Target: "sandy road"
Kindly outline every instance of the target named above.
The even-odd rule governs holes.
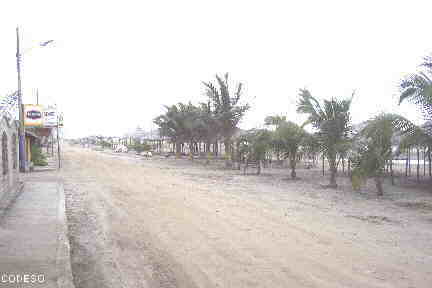
[[[429,247],[414,243],[414,248],[409,246],[409,239],[402,235],[403,228],[384,224],[377,228],[369,223],[361,223],[355,218],[339,217],[321,208],[326,206],[306,198],[296,198],[295,194],[291,200],[284,202],[267,195],[262,190],[279,189],[270,185],[258,185],[250,178],[233,174],[239,185],[209,177],[194,177],[184,171],[188,168],[171,166],[162,160],[134,160],[132,156],[119,157],[75,147],[68,147],[65,151],[65,163],[63,173],[68,202],[73,264],[77,287],[282,287],[431,287]],[[400,242],[398,248],[388,248],[387,233],[400,233]],[[206,176],[209,172],[202,168],[193,172]],[[419,235],[427,242],[431,234]],[[302,184],[291,183],[289,187],[293,189]],[[345,234],[355,234],[357,238],[353,240]],[[256,191],[255,195],[243,191]]]

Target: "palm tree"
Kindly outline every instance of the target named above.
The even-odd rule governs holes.
[[[299,95],[300,98],[297,107],[297,112],[307,114],[308,118],[305,124],[312,124],[318,131],[319,140],[321,148],[329,163],[330,171],[330,182],[328,186],[333,188],[337,187],[336,179],[338,159],[338,153],[342,150],[341,147],[345,147],[351,131],[350,122],[350,109],[352,98],[348,99],[340,100],[333,98],[329,100],[324,100],[322,104],[315,98],[311,94],[307,89],[301,89]]]
[[[179,156],[181,147],[181,142],[183,137],[181,129],[181,121],[178,108],[175,104],[170,106],[163,106],[166,110],[165,114],[162,114],[154,118],[153,122],[159,126],[159,132],[161,136],[169,137],[171,142],[175,145],[176,151],[176,155]]]
[[[431,157],[432,143],[432,134],[425,127],[425,125],[419,127],[417,126],[413,128],[411,126],[409,129],[409,133],[405,133],[399,140],[399,146],[397,151],[398,153],[405,152],[413,147],[418,149],[416,150],[422,149],[427,150],[427,156],[429,164],[428,165],[429,175],[431,175],[432,167]]]
[[[278,164],[279,162],[280,164],[283,148],[283,140],[278,133],[272,133],[272,137],[270,145],[271,145],[271,149],[276,156]],[[271,115],[273,116],[269,116],[265,117],[264,121],[264,125],[266,126],[270,126],[275,132],[281,124],[286,122],[286,116],[278,115]]]
[[[177,105],[165,106],[166,113],[159,116],[154,119],[154,123],[159,126],[160,135],[169,137],[174,144],[175,142],[177,156],[179,156],[181,152],[181,146],[186,142],[190,144],[197,137],[196,130],[198,123],[196,120],[198,116],[198,112],[196,107],[190,103],[186,104],[182,103],[178,103]]]
[[[190,155],[193,160],[192,154],[195,149],[196,144],[201,137],[200,133],[202,125],[200,121],[200,109],[194,105],[190,102],[186,104],[178,103],[180,115],[183,139],[188,144]]]
[[[304,155],[309,159],[313,158],[312,159],[313,163],[312,162],[312,166],[315,166],[315,162],[318,154],[319,154],[320,150],[320,145],[318,136],[315,134],[306,132],[306,134],[303,140],[301,148],[302,150],[302,154]]]
[[[210,102],[206,103],[200,103],[199,107],[199,122],[200,120],[199,128],[200,126],[199,132],[205,144],[205,152],[210,153],[210,144],[214,142],[218,137],[220,133],[220,125],[211,106]]]
[[[352,151],[351,160],[353,164],[352,181],[354,188],[359,188],[362,182],[369,178],[374,178],[378,196],[383,196],[383,179],[386,162],[392,160],[392,144],[394,136],[398,133],[405,133],[415,129],[413,124],[408,120],[400,115],[388,113],[383,113],[366,122],[365,126],[355,137],[354,146]]]
[[[307,134],[303,128],[294,123],[290,121],[286,121],[281,123],[277,129],[276,129],[275,133],[278,139],[282,140],[282,149],[285,155],[285,158],[288,158],[289,160],[291,171],[291,175],[292,179],[296,179],[296,166],[299,149]]]
[[[248,154],[249,160],[256,161],[257,165],[257,174],[259,175],[261,171],[261,163],[265,158],[266,153],[270,150],[271,135],[271,131],[264,129],[252,129],[247,131],[244,135],[241,136],[239,140],[240,144],[240,150],[242,154]]]
[[[240,99],[242,95],[242,83],[238,84],[232,97],[230,93],[228,81],[228,72],[222,77],[216,75],[217,84],[213,84],[212,82],[203,82],[206,89],[206,94],[209,99],[218,122],[220,123],[220,132],[224,139],[226,162],[227,167],[231,167],[231,162],[229,158],[231,154],[231,139],[236,127],[246,112],[250,108],[249,104],[240,104]]]
[[[417,73],[410,74],[401,81],[400,86],[401,94],[399,100],[399,104],[406,100],[410,101],[418,106],[423,111],[424,117],[427,122],[427,127],[425,127],[428,134],[432,136],[432,67],[432,55],[430,56],[426,56],[423,60],[423,62],[420,66],[421,70]]]
[[[271,143],[270,141],[270,143],[272,152],[276,155],[276,159],[279,166],[282,162],[281,158],[283,157],[284,145],[284,141],[281,134],[274,132],[276,133],[272,133]]]

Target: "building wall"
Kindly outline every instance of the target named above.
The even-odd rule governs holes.
[[[14,190],[18,187],[19,179],[19,154],[18,131],[18,126],[16,122],[8,119],[3,116],[0,120],[0,200],[2,199],[5,193]],[[7,165],[5,165],[3,153],[6,153],[7,157]],[[3,135],[6,135],[6,145],[3,143],[5,139]],[[5,147],[7,148],[5,152],[3,151]],[[5,170],[5,166],[7,169]]]

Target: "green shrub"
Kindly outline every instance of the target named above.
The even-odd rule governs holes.
[[[47,158],[45,154],[43,154],[41,147],[35,144],[34,143],[31,147],[31,149],[32,161],[35,166],[46,166],[48,165]]]
[[[352,188],[357,191],[361,189],[361,188],[366,182],[367,178],[362,172],[361,174],[361,170],[357,168],[355,168],[352,173],[351,178],[351,180]]]
[[[147,144],[149,143],[143,143],[143,144],[136,142],[138,143],[136,143],[129,148],[131,148],[137,152],[138,153],[140,153],[144,151],[150,151],[151,149],[151,145]]]
[[[111,148],[112,144],[110,142],[103,140],[100,142],[101,147],[104,148]]]

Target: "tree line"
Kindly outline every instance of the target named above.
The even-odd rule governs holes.
[[[216,75],[216,83],[210,82],[203,82],[207,98],[207,102],[202,102],[197,105],[190,103],[180,103],[169,106],[165,106],[166,112],[154,119],[154,123],[159,126],[160,135],[168,137],[174,143],[177,154],[180,154],[182,145],[187,144],[190,151],[198,151],[197,147],[198,143],[204,143],[204,152],[211,152],[211,145],[221,141],[224,143],[227,166],[230,165],[230,157],[232,150],[232,138],[238,127],[239,122],[250,108],[249,104],[240,102],[242,95],[242,84],[238,83],[234,91],[230,91],[229,82],[229,77],[228,73],[223,76]]]
[[[261,161],[275,156],[277,161],[288,159],[292,179],[297,177],[296,164],[301,158],[316,161],[318,154],[327,159],[330,174],[328,187],[333,188],[337,187],[337,168],[347,160],[352,169],[351,178],[354,188],[358,189],[367,179],[372,178],[375,182],[378,194],[383,195],[383,181],[386,165],[397,155],[404,152],[412,146],[421,147],[428,151],[429,171],[431,170],[432,124],[432,56],[424,58],[417,72],[409,75],[401,80],[399,104],[409,100],[418,106],[425,120],[425,125],[419,127],[400,115],[389,113],[382,113],[364,122],[356,130],[352,125],[350,111],[354,94],[344,99],[333,97],[329,99],[321,99],[314,97],[308,89],[299,89],[296,111],[307,116],[307,121],[300,126],[280,115],[270,115],[263,120],[266,128],[249,130],[242,133],[237,127],[251,106],[243,101],[243,86],[240,82],[231,90],[228,73],[222,76],[216,75],[215,82],[202,82],[206,97],[204,101],[195,105],[190,102],[164,106],[166,111],[154,119],[154,123],[159,127],[160,135],[168,137],[175,147],[178,156],[186,144],[191,152],[203,151],[197,146],[204,142],[204,152],[208,155],[217,150],[217,142],[223,142],[225,149],[225,166],[240,169],[240,162],[255,161],[260,165]],[[304,128],[309,125],[313,127],[313,133],[307,132]]]

